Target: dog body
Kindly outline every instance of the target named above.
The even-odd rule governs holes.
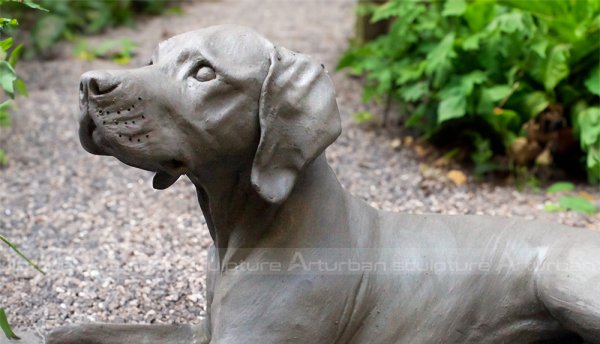
[[[580,337],[594,343],[600,342],[600,272],[593,266],[600,261],[600,236],[596,233],[537,222],[476,216],[412,215],[377,211],[345,191],[328,165],[323,151],[340,134],[340,122],[333,87],[323,67],[303,55],[276,46],[248,29],[232,26],[219,26],[177,36],[161,44],[149,66],[127,71],[89,72],[82,77],[80,135],[84,148],[94,154],[112,155],[129,165],[156,172],[154,187],[166,188],[184,174],[193,182],[214,243],[211,250],[207,286],[207,316],[205,324],[182,330],[176,327],[153,331],[147,327],[127,327],[127,341],[118,339],[124,327],[88,325],[57,330],[49,336],[49,343],[298,343],[475,343],[528,342]],[[168,342],[164,334],[170,330],[181,335]]]
[[[598,288],[586,271],[571,271],[583,267],[590,257],[598,257],[598,236],[594,233],[538,222],[477,216],[413,215],[378,211],[344,191],[322,156],[311,165],[273,221],[270,232],[252,245],[261,249],[239,249],[247,268],[264,266],[264,262],[281,262],[280,273],[258,273],[244,270],[212,268],[209,303],[211,309],[210,327],[218,343],[253,342],[272,343],[294,342],[305,343],[522,343],[569,338],[570,330],[587,333],[582,317],[592,304],[598,306]],[[592,327],[587,338],[594,343],[598,332]],[[222,263],[233,267],[239,265],[226,258]],[[598,324],[598,312],[588,318]],[[298,217],[298,208],[311,215]],[[218,261],[218,250],[214,249],[212,260]],[[235,247],[229,257],[236,256]],[[570,270],[570,276],[560,275]]]

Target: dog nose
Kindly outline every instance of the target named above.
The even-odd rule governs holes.
[[[80,81],[79,90],[80,94],[80,102],[85,103],[89,97],[102,95],[107,94],[114,90],[119,86],[120,82],[117,80],[110,74],[106,72],[96,71],[87,72],[82,75]]]

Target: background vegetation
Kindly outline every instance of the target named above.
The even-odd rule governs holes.
[[[6,2],[3,8],[3,12],[8,13],[19,20],[22,24],[24,34],[20,36],[23,40],[27,40],[27,44],[30,49],[29,54],[43,56],[50,53],[49,51],[59,40],[64,39],[72,40],[79,35],[85,35],[96,34],[108,28],[124,25],[131,26],[135,24],[134,17],[143,14],[152,15],[160,13],[168,9],[172,9],[173,0],[113,0],[109,1],[83,0],[60,1],[52,0],[37,0],[36,3],[49,11],[43,13],[29,11],[17,1]]]
[[[410,1],[391,0],[381,5],[369,5],[358,8],[361,13],[371,15],[371,22],[389,21],[389,32],[372,41],[351,47],[340,60],[338,67],[365,77],[364,99],[383,101],[391,98],[400,104],[404,123],[424,137],[447,147],[468,147],[477,174],[499,171],[513,171],[521,166],[542,165],[561,166],[573,172],[584,171],[590,183],[600,182],[600,2],[596,0],[554,0],[550,5],[547,1],[487,0]]]

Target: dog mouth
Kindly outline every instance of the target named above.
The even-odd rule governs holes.
[[[135,96],[129,95],[124,92],[123,83],[112,80],[110,75],[91,71],[89,75],[85,74],[80,82],[79,93],[80,115],[78,132],[81,144],[86,151],[92,154],[113,156],[125,164],[155,173],[153,184],[156,189],[166,189],[178,180],[180,176],[188,172],[188,166],[182,159],[169,157],[168,151],[156,150],[157,139],[153,137],[161,128],[152,129],[152,125],[158,124],[146,113],[148,102],[143,99],[141,94],[134,92]]]
[[[96,124],[89,114],[88,115],[86,110],[82,115],[80,119],[79,132],[79,138],[82,145],[84,149],[88,152],[92,154],[99,155],[109,155],[98,143],[100,140],[97,130],[97,126]]]
[[[107,131],[103,128],[100,128],[96,122],[100,121],[101,125],[106,124],[106,120],[96,117],[95,121],[86,107],[90,106],[86,104],[85,109],[82,109],[82,115],[80,119],[79,134],[80,141],[84,149],[91,154],[114,156],[119,158],[120,154],[115,153],[110,142],[101,131]],[[183,160],[175,158],[161,160],[154,163],[144,163],[143,166],[125,160],[119,159],[128,164],[156,173],[153,179],[153,188],[160,190],[166,189],[176,182],[180,176],[188,173],[188,166]],[[131,135],[129,136],[117,132],[112,133],[113,139],[118,137],[124,142],[140,143],[140,139],[134,139]],[[145,135],[147,139],[148,137],[145,132],[140,135]],[[133,120],[128,119],[129,123]]]
[[[79,132],[80,140],[85,150],[93,154],[104,155],[109,155],[107,151],[117,150],[123,147],[135,148],[137,146],[141,146],[150,139],[152,130],[148,128],[148,120],[139,103],[137,109],[134,102],[124,106],[116,106],[113,104],[103,104],[101,99],[95,99],[95,102],[83,101],[81,105],[81,112]],[[138,102],[142,100],[139,96]]]

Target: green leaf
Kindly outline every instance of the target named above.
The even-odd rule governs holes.
[[[573,183],[567,182],[559,182],[552,184],[546,191],[547,193],[551,193],[562,192],[572,191],[575,189],[575,185]]]
[[[8,61],[10,65],[14,68],[16,68],[16,65],[21,53],[23,49],[23,45],[21,44],[18,45],[18,46],[14,48],[9,57]]]
[[[565,44],[560,44],[553,47],[550,52],[546,65],[544,75],[544,86],[547,91],[552,91],[559,82],[569,75],[569,67],[568,63],[570,55],[570,46]]]
[[[496,17],[489,25],[486,30],[489,31],[494,31],[498,30],[503,32],[508,33],[520,32],[527,33],[527,29],[524,22],[524,16],[523,12],[515,11],[510,12],[502,14]]]
[[[347,68],[352,68],[353,72],[360,74],[364,68],[362,65],[362,62],[367,59],[371,58],[373,54],[373,50],[369,44],[363,46],[357,47],[352,47],[345,52],[341,57],[335,69],[339,70]]]
[[[7,100],[1,103],[0,104],[0,127],[8,127],[10,124],[10,117],[8,111],[12,105],[12,101],[11,100]]]
[[[461,77],[461,85],[466,95],[470,95],[472,93],[474,86],[482,83],[487,81],[487,74],[480,70],[475,70]]]
[[[463,14],[465,12],[466,8],[466,1],[464,0],[447,0],[444,6],[444,8],[442,14],[444,16],[459,16]]]
[[[467,37],[462,41],[462,45],[461,45],[463,49],[468,51],[472,50],[476,50],[479,49],[480,45],[480,40],[484,39],[486,37],[486,33],[484,32],[478,32]]]
[[[600,142],[596,145],[588,148],[586,163],[587,169],[588,179],[591,184],[595,184],[600,182]]]
[[[600,67],[595,67],[585,81],[585,85],[586,87],[592,94],[600,96]]]
[[[525,108],[525,114],[528,116],[527,119],[533,118],[543,111],[543,110],[547,108],[550,103],[545,93],[540,91],[536,91],[528,94],[525,96],[523,105]]]
[[[0,61],[0,86],[12,99],[14,96],[14,81],[18,79],[15,71],[11,65],[6,61]]]
[[[521,70],[521,67],[517,65],[516,65],[511,68],[505,73],[507,81],[507,84],[514,85],[516,80],[515,80],[519,72],[520,74]]]
[[[137,46],[131,39],[126,38],[122,39],[115,39],[105,40],[92,49],[84,40],[79,41],[74,50],[74,54],[79,58],[83,60],[92,60],[96,58],[109,58],[114,62],[121,64],[126,64],[130,62],[133,51]]]
[[[0,18],[0,30],[1,30],[8,27],[12,28],[16,28],[18,26],[18,22],[17,19],[7,18]]]
[[[489,23],[493,18],[496,13],[497,6],[488,0],[476,0],[472,1],[469,1],[465,12],[463,16],[464,20],[468,23],[468,25],[472,32],[481,32]]]
[[[546,51],[549,44],[549,40],[544,38],[539,40],[533,44],[531,45],[531,49],[542,58],[546,58]]]
[[[453,32],[451,32],[444,37],[427,55],[426,59],[427,63],[425,70],[428,75],[434,75],[437,82],[441,81],[446,74],[452,69],[452,61],[457,55],[454,49],[454,40],[455,36]]]
[[[584,213],[592,214],[598,212],[598,208],[594,204],[588,200],[580,196],[562,196],[559,200],[559,204],[565,208],[571,210]]]
[[[31,0],[24,0],[23,3],[27,6],[31,8],[46,12],[49,12],[49,10],[43,7],[38,4],[35,3]]]
[[[574,137],[579,137],[580,135],[579,119],[579,115],[580,113],[588,108],[588,104],[583,100],[579,100],[571,107],[570,111],[570,115]]]
[[[391,1],[377,7],[373,13],[371,20],[372,23],[376,22],[396,16],[403,15],[402,10],[410,4],[405,4],[401,1]]]
[[[6,238],[4,236],[0,235],[0,241],[4,242],[6,244],[18,255],[24,260],[32,267],[38,271],[39,272],[45,275],[45,272],[36,264],[27,257],[12,243]]]
[[[184,11],[182,7],[178,5],[174,5],[167,9],[166,13],[172,15],[183,15],[184,13]]]
[[[491,148],[490,141],[488,138],[483,138],[479,133],[473,132],[469,132],[469,137],[470,135],[473,141],[474,150],[471,154],[471,159],[475,165],[474,173],[479,177],[483,176],[486,173],[492,172],[498,170],[498,164],[492,161],[493,155],[494,154]]]
[[[5,152],[1,149],[0,150],[0,166],[4,166],[8,164],[8,159]]]
[[[503,99],[507,96],[509,95],[512,90],[512,87],[508,85],[499,85],[488,88],[487,87],[484,91],[491,101],[499,101]]]
[[[0,49],[4,51],[7,51],[12,47],[13,43],[13,39],[14,38],[10,37],[1,41],[0,42]]]
[[[578,123],[578,127],[580,131],[580,140],[583,149],[588,148],[600,142],[600,106],[596,106],[594,107],[590,107],[578,113],[576,119]]]
[[[556,212],[565,211],[566,209],[558,204],[549,202],[544,204],[544,210],[547,212]]]
[[[17,93],[24,96],[28,96],[28,92],[25,84],[23,80],[21,79],[17,79],[14,83],[14,88],[16,92]]]
[[[437,118],[438,123],[441,123],[451,119],[458,118],[464,116],[466,112],[467,99],[463,89],[459,87],[454,87],[447,92],[444,91],[445,95],[440,103],[438,107]]]
[[[400,68],[398,68],[396,72],[399,76],[396,81],[397,85],[402,85],[409,81],[413,81],[421,78],[425,69],[426,63],[423,61],[421,61],[416,63],[407,65]]]
[[[118,56],[112,58],[112,61],[118,64],[125,65],[130,63],[131,61],[131,57],[129,56]]]
[[[9,323],[4,309],[0,307],[0,327],[4,333],[6,337],[10,340],[19,340],[20,338],[13,331]]]
[[[427,82],[423,81],[424,82],[420,82],[407,86],[400,88],[400,94],[403,99],[408,102],[412,102],[420,100],[423,96],[427,94],[429,90]]]
[[[495,130],[501,136],[503,141],[507,147],[513,142],[522,126],[521,117],[517,112],[509,109],[505,109],[495,108],[495,109],[482,116]]]
[[[553,1],[550,3],[546,1],[534,0],[499,0],[500,4],[515,8],[524,10],[546,18],[553,17],[556,13],[560,13],[564,9],[563,5],[567,2],[562,0]]]
[[[585,108],[586,105],[582,100],[573,107],[572,119],[575,132],[578,132],[579,139],[582,149],[587,152],[586,163],[588,176],[588,180],[593,184],[600,181],[600,106]]]
[[[374,117],[370,112],[366,111],[359,111],[353,115],[353,119],[358,123],[366,123],[371,121],[375,118]]]
[[[476,112],[481,115],[488,116],[492,114],[499,101],[500,101],[510,94],[512,88],[508,85],[498,85],[482,89],[481,94],[477,108]]]
[[[0,110],[0,127],[9,127],[11,124],[11,119],[9,114],[8,111]]]

